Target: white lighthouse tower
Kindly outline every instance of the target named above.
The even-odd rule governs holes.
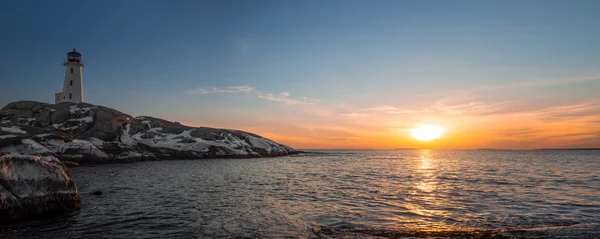
[[[63,64],[66,68],[64,82],[63,91],[55,94],[55,103],[57,104],[63,102],[74,102],[76,103],[84,101],[83,88],[82,76],[82,72],[84,65],[81,61],[81,54],[77,52],[74,48],[73,51],[67,53],[67,60]]]

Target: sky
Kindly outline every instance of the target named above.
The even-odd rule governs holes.
[[[85,102],[117,109],[134,116],[150,115],[188,125],[246,130],[299,149],[333,148],[358,149],[419,147],[457,149],[490,148],[515,149],[583,147],[600,147],[600,1],[383,1],[150,1],[10,1],[0,1],[0,107],[17,100],[31,100],[53,103],[55,93],[62,90],[66,53],[76,48],[86,66],[83,72]],[[421,125],[433,125],[445,127],[443,138],[422,143],[410,136],[410,130]]]

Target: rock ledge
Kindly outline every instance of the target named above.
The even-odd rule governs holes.
[[[147,116],[134,117],[110,108],[86,103],[71,103],[49,104],[31,101],[19,101],[8,104],[0,112],[0,155],[7,154],[54,156],[63,161],[69,161],[81,164],[113,163],[165,159],[231,158],[271,157],[299,153],[292,148],[251,133],[235,130],[185,126],[178,123]]]

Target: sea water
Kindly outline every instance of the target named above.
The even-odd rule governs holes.
[[[374,151],[313,151],[303,154],[278,158],[173,160],[90,166],[70,169],[81,195],[82,207],[80,211],[63,216],[1,226],[0,238],[235,238],[376,237],[484,237],[492,235],[539,238],[557,237],[600,238],[600,151],[545,150],[541,151],[499,151],[489,150],[467,151],[407,150]],[[101,191],[102,195],[92,195],[96,191]]]

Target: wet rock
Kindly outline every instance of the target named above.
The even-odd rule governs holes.
[[[71,168],[78,167],[79,165],[78,163],[70,161],[62,161],[63,164],[69,168]]]
[[[5,155],[0,157],[0,166],[3,170],[0,173],[0,221],[11,220],[21,218],[29,218],[45,214],[61,214],[73,211],[80,208],[80,200],[77,188],[72,180],[66,167],[57,158],[50,156],[44,157],[16,155]]]
[[[103,192],[101,191],[95,191],[89,194],[99,196],[103,194]]]

